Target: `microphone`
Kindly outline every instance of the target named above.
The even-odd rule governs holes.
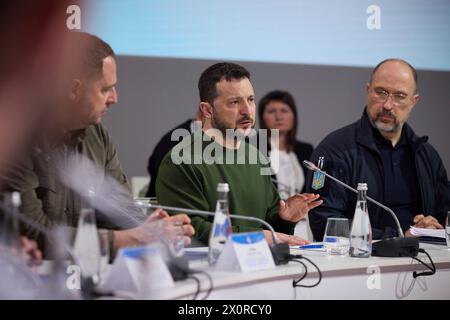
[[[407,238],[404,235],[398,219],[395,214],[391,209],[368,196],[367,195],[367,200],[373,203],[388,212],[389,212],[396,224],[399,233],[399,237],[385,239],[376,242],[372,244],[372,256],[392,257],[407,256],[409,257],[418,255],[419,243],[418,239],[413,237]],[[319,172],[344,187],[358,194],[358,191],[350,186],[320,169],[310,161],[304,160],[303,163],[308,170]]]
[[[269,245],[274,261],[276,265],[284,264],[288,263],[290,255],[290,249],[288,243],[283,243],[277,238],[276,233],[272,226],[264,220],[254,217],[241,215],[229,214],[230,218],[241,220],[245,220],[258,222],[262,224],[268,228],[272,235],[273,244]],[[216,212],[176,207],[159,205],[143,203],[142,201],[137,201],[136,204],[138,207],[156,209],[158,208],[169,211],[181,212],[190,214],[194,214],[206,216],[214,216]]]
[[[303,163],[306,167],[308,169],[312,171],[317,171],[323,174],[334,181],[341,185],[357,194],[358,194],[358,191],[345,183],[330,175],[320,169],[310,161],[304,160]],[[386,211],[390,213],[396,224],[400,237],[404,237],[404,234],[401,227],[398,219],[395,214],[391,209],[368,196],[367,195],[367,200],[368,200],[373,203],[382,208]]]

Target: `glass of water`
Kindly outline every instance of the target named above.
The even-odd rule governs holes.
[[[450,251],[450,211],[448,211],[446,220],[445,225],[445,231],[446,237],[447,247]]]
[[[169,235],[170,243],[169,248],[172,252],[173,256],[178,257],[183,255],[184,253],[184,238],[183,225],[181,221],[175,221],[177,220],[173,221],[172,220],[171,229]]]
[[[344,255],[348,253],[350,244],[349,233],[349,222],[347,218],[328,218],[323,240],[323,244],[325,249],[328,254]]]
[[[184,238],[183,225],[181,221],[177,220],[167,220],[164,219],[157,221],[157,226],[156,233],[158,242],[159,241],[168,249],[171,256],[176,257],[182,256],[184,253]]]

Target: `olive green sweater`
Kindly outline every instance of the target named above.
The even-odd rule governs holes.
[[[113,178],[123,187],[123,199],[131,199],[128,182],[118,158],[116,150],[107,131],[101,124],[88,126],[90,127],[67,134],[63,142],[56,147],[51,148],[41,143],[33,149],[28,156],[24,157],[12,166],[4,179],[6,191],[20,191],[22,200],[21,212],[35,222],[45,227],[60,226],[77,227],[80,209],[87,206],[87,202],[61,182],[58,176],[58,164],[72,154],[82,155],[90,160],[99,168],[97,176],[93,179],[97,185],[101,184],[107,175]],[[110,219],[112,214],[97,212],[97,227],[108,229],[124,229],[136,226],[129,217]],[[22,225],[22,233],[30,238],[38,240],[41,249],[45,250],[46,244],[45,237],[37,230],[26,225]],[[111,197],[118,197],[118,194],[111,194]],[[88,181],[86,181],[86,189],[88,186]]]
[[[229,199],[230,214],[235,214],[258,217],[268,222],[278,231],[292,234],[295,224],[281,219],[278,214],[279,204],[280,199],[277,190],[271,181],[271,175],[262,175],[262,169],[266,168],[260,160],[262,156],[256,148],[248,143],[242,142],[238,150],[226,149],[213,141],[203,141],[210,138],[201,133],[197,133],[187,137],[170,151],[161,163],[156,184],[156,193],[158,201],[161,205],[165,205],[211,211],[215,211],[217,196],[217,183],[227,182],[230,186]],[[196,232],[196,238],[206,245],[208,241],[213,217],[191,215],[191,220]],[[233,232],[240,232],[262,230],[262,224],[251,221],[232,219]],[[226,162],[227,158],[233,159],[233,163]]]

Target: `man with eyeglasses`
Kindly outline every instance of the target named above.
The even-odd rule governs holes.
[[[316,163],[319,157],[324,157],[324,170],[352,186],[356,186],[358,182],[366,182],[368,186],[368,195],[390,207],[395,213],[406,236],[410,236],[410,226],[425,228],[441,229],[445,218],[445,214],[450,208],[450,189],[446,171],[438,153],[427,141],[428,137],[418,137],[406,122],[413,108],[419,100],[417,89],[417,72],[408,62],[398,59],[389,59],[383,61],[376,66],[367,85],[367,106],[360,120],[350,125],[333,132],[324,139],[313,153],[311,160]],[[312,191],[320,193],[324,203],[310,212],[310,225],[316,240],[322,240],[327,218],[332,217],[345,217],[352,219],[356,203],[356,195],[332,182],[326,182],[321,189]],[[397,229],[390,215],[369,203],[369,213],[374,239],[381,239],[397,235]],[[307,192],[311,192],[311,173],[308,175]]]

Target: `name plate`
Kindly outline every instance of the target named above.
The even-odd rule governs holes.
[[[269,247],[263,232],[250,232],[246,233],[235,233],[230,235],[223,251],[217,263],[217,269],[221,270],[249,272],[274,268],[275,264]]]
[[[119,251],[108,277],[103,287],[106,290],[114,292],[125,292],[130,293],[144,299],[157,297],[161,290],[174,287],[174,281],[166,264],[163,259],[159,247],[148,246],[142,247],[124,248]]]

